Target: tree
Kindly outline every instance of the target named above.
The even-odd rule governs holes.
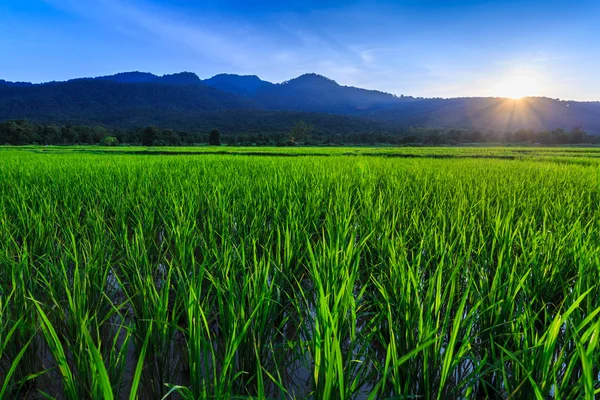
[[[215,128],[209,134],[209,145],[214,146],[220,146],[220,132],[219,130]]]
[[[7,121],[0,124],[0,145],[5,144],[16,145],[28,143],[24,139],[24,132],[22,128],[23,125],[18,122],[20,121]]]
[[[141,137],[141,144],[144,146],[153,146],[155,141],[158,140],[159,136],[159,130],[154,126],[149,126],[143,130]]]
[[[563,128],[559,128],[550,132],[550,139],[552,144],[565,144],[569,143],[570,139],[568,135]]]
[[[60,142],[60,130],[58,127],[51,125],[47,126],[44,126],[42,130],[42,136],[41,134],[42,143],[47,144],[56,144]]]
[[[290,131],[290,140],[292,143],[299,142],[303,141],[309,138],[310,135],[313,130],[313,126],[308,124],[303,121],[298,121]]]
[[[93,143],[97,143],[101,142],[102,139],[107,136],[113,136],[115,135],[109,133],[109,132],[106,128],[99,126],[101,127],[90,127],[91,133],[90,132],[91,138],[91,142]]]
[[[101,144],[105,146],[116,146],[118,142],[116,137],[112,136],[106,136],[101,140]]]
[[[522,129],[518,129],[520,130],[515,131],[513,137],[513,141],[518,143],[522,143],[531,142],[535,140],[535,135],[533,131]]]
[[[170,129],[166,129],[168,130],[165,130],[163,136],[164,136],[164,140],[171,146],[177,146],[181,145],[181,138],[177,133]]]
[[[462,138],[463,138],[463,132],[457,129],[452,129],[447,132],[447,135],[450,141],[454,143],[460,143]],[[466,139],[469,140],[470,138]]]
[[[93,139],[91,134],[91,130],[87,127],[83,127],[79,126],[74,128],[74,132],[75,130],[78,142],[78,143],[85,144],[89,144],[93,143]]]
[[[76,143],[77,139],[77,133],[73,126],[69,125],[65,126],[63,126],[61,130],[61,138],[62,144],[72,144]]]
[[[582,126],[577,126],[572,129],[572,130],[570,134],[571,136],[571,143],[577,144],[580,143],[585,143],[587,138],[587,133],[583,130]]]

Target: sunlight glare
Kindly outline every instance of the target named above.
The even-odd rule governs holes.
[[[511,98],[517,100],[529,96],[536,96],[540,94],[540,85],[538,79],[530,75],[513,75],[498,83],[494,91],[497,96]]]

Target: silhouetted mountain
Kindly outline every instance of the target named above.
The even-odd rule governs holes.
[[[157,120],[164,119],[168,120],[169,116],[191,116],[203,112],[225,110],[239,110],[255,108],[250,101],[229,93],[223,92],[203,84],[192,85],[180,84],[175,85],[159,83],[123,83],[105,80],[84,80],[34,85],[26,87],[0,86],[0,121],[11,119],[27,119],[38,122],[65,123],[69,122],[88,123],[94,122],[115,126],[128,126],[140,120],[151,123],[153,115]]]
[[[156,83],[182,85],[186,84],[203,85],[202,81],[196,74],[189,72],[182,72],[168,75],[164,75],[156,80]]]
[[[245,96],[253,96],[261,89],[273,86],[273,84],[262,80],[257,75],[249,75],[243,76],[231,74],[220,74],[205,80],[203,82],[215,88],[220,90]]]
[[[122,83],[157,83],[173,85],[190,84],[202,84],[201,79],[196,74],[189,72],[184,72],[159,76],[149,73],[135,71],[137,72],[128,72],[94,78],[89,78],[93,80],[100,80],[117,82]]]
[[[291,110],[300,110],[310,112],[326,112],[353,115],[358,115],[365,110],[378,110],[391,107],[398,102],[398,98],[390,94],[377,91],[362,89],[353,87],[343,86],[332,80],[316,74],[306,74],[299,77],[259,91],[256,96],[256,101],[270,109]]]
[[[330,89],[334,89],[340,86],[336,81],[321,75],[313,73],[308,73],[284,82],[280,85],[289,88],[298,88],[316,90],[320,90],[328,88]]]
[[[260,118],[266,115],[281,125],[280,118],[301,113],[307,120],[309,113],[315,113],[317,122],[324,120],[326,113],[352,117],[355,124],[359,120],[372,125],[374,130],[394,130],[410,126],[441,128],[462,128],[472,130],[503,132],[521,129],[541,130],[568,129],[581,125],[588,133],[600,133],[600,103],[564,101],[545,98],[528,98],[517,101],[497,98],[427,99],[395,96],[384,92],[340,85],[331,79],[315,74],[306,74],[279,84],[264,81],[257,77],[222,74],[203,81],[191,72],[160,76],[142,72],[128,72],[108,76],[42,84],[16,83],[0,81],[0,120],[25,118],[38,122],[65,123],[95,123],[118,127],[139,124],[154,124],[169,128],[200,126],[201,122],[208,120],[217,125],[227,125],[226,118],[234,118],[236,126],[252,119],[249,114],[254,113]],[[348,128],[350,119],[338,126]],[[213,118],[222,118],[221,124]],[[335,116],[336,123],[342,120]],[[274,116],[273,112],[283,112]]]
[[[0,85],[9,86],[19,87],[28,86],[32,86],[33,84],[29,82],[13,82],[7,81],[0,79]]]
[[[253,99],[264,108],[274,110],[296,110],[308,112],[334,113],[355,115],[366,109],[378,109],[389,107],[397,102],[397,97],[386,93],[345,86],[341,86],[333,80],[317,74],[305,74],[297,78],[278,84],[274,84],[261,80],[255,76],[245,76],[222,74],[204,81],[209,85],[221,90],[246,96]]]
[[[150,73],[142,72],[134,71],[136,72],[129,72],[119,73],[112,75],[98,77],[89,79],[102,80],[106,80],[115,82],[126,83],[147,83],[155,81],[159,78],[158,76]]]
[[[530,97],[518,100],[497,98],[420,99],[404,98],[392,108],[384,110],[372,111],[362,114],[376,120],[405,125],[447,128],[458,128],[474,130],[504,132],[522,129],[538,131],[553,130],[558,128],[571,129],[579,126],[591,133],[600,133],[600,102],[576,102],[537,97]]]

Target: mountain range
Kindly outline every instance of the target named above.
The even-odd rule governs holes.
[[[524,129],[538,131],[581,127],[589,133],[600,134],[600,102],[577,102],[539,97],[516,100],[499,98],[417,98],[341,85],[321,75],[307,74],[278,84],[265,81],[256,76],[222,74],[203,80],[193,73],[185,72],[160,76],[143,72],[126,72],[107,76],[37,84],[0,80],[0,121],[14,119],[27,119],[34,122],[64,124],[93,124],[123,128],[150,125],[161,126],[165,128],[197,130],[223,126],[233,132],[238,126],[249,126],[258,131],[272,126],[271,122],[286,125],[301,120],[314,124],[317,129],[327,125],[329,130],[352,131],[362,130],[396,132],[408,126],[478,130],[484,132],[500,132]]]

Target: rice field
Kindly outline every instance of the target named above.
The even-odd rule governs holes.
[[[600,393],[600,149],[437,148],[381,149],[326,148],[274,149],[212,148],[167,149],[32,147],[0,150],[0,398],[115,399],[557,399],[596,398]]]

